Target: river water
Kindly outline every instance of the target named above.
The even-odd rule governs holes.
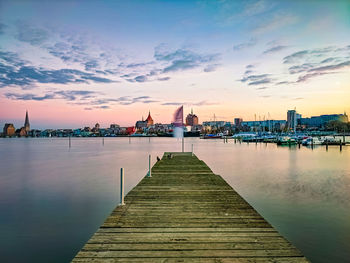
[[[157,156],[161,157],[164,151],[181,151],[181,142],[173,138],[118,138],[104,138],[104,146],[101,138],[73,138],[69,149],[68,138],[0,139],[0,262],[69,262],[103,222],[119,201],[119,171],[122,166],[125,170],[126,192],[136,185],[147,172],[148,162],[148,154],[152,154],[153,164]],[[232,140],[225,144],[222,140],[202,140],[198,138],[185,138],[185,150],[190,151],[192,143],[196,155],[207,163],[214,172],[220,175],[283,235],[301,250],[307,258],[314,262],[350,262],[350,146],[344,146],[341,152],[338,146],[329,146],[328,152],[324,146],[311,148],[303,147],[278,147],[274,144],[236,143]]]

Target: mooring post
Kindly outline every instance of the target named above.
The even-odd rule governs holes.
[[[151,155],[149,155],[149,168],[148,177],[152,177],[151,174]]]
[[[121,168],[120,173],[120,205],[125,205],[124,200],[124,168]]]
[[[192,143],[191,150],[191,154],[193,157],[194,153],[194,145]]]

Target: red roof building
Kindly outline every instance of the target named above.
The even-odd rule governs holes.
[[[149,114],[146,120],[147,124],[147,128],[148,127],[154,124],[154,122],[150,114],[150,110],[149,113]]]

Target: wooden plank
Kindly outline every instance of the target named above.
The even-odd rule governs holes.
[[[235,191],[218,175],[214,174],[204,162],[188,153],[172,153],[173,158],[166,157],[171,153],[164,153],[163,158],[152,167],[152,178],[145,177],[125,198],[125,205],[116,207],[100,228],[91,238],[73,260],[73,262],[244,262],[264,262],[285,263],[308,262],[301,252],[283,237]]]

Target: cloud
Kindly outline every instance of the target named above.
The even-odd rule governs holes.
[[[272,83],[272,79],[270,78],[270,74],[262,74],[258,75],[250,75],[246,76],[239,80],[240,81],[244,83],[248,83],[248,86],[251,86],[265,84]]]
[[[268,49],[263,52],[263,54],[275,53],[276,52],[284,50],[290,47],[287,46],[279,45],[277,46],[275,46]]]
[[[100,93],[84,90],[63,90],[61,91],[52,91],[47,93],[43,95],[38,95],[30,93],[26,93],[22,94],[18,93],[5,93],[5,97],[9,99],[16,100],[29,100],[40,101],[56,99],[63,99],[68,101],[83,100],[90,98]]]
[[[42,96],[40,96],[28,93],[29,94],[24,94],[10,93],[6,93],[5,96],[6,98],[14,100],[29,100],[40,101],[54,99],[54,94],[46,94]]]
[[[256,39],[253,38],[249,40],[249,41],[238,44],[233,46],[233,50],[237,51],[249,48],[255,46],[257,43]]]
[[[58,84],[83,83],[89,83],[89,81],[99,83],[111,83],[116,81],[106,78],[97,76],[96,74],[84,72],[79,70],[73,69],[47,69],[39,67],[32,66],[28,61],[21,60],[16,53],[6,52],[0,52],[0,87],[11,86],[19,86],[23,88],[29,85],[35,85],[35,83],[43,83],[47,84],[51,83]]]
[[[267,87],[260,87],[255,89],[259,90],[264,90],[269,88]]]
[[[68,104],[75,105],[81,105],[86,106],[85,109],[89,110],[93,108],[108,109],[112,105],[116,104],[123,105],[129,105],[137,103],[142,103],[147,104],[160,102],[157,100],[153,99],[149,96],[142,96],[136,97],[124,96],[116,98],[99,98],[97,97],[105,94],[97,92],[85,90],[62,90],[60,91],[50,91],[42,95],[35,94],[31,93],[10,93],[12,92],[5,93],[5,97],[12,100],[39,101],[53,100],[54,99],[67,101]]]
[[[36,46],[44,43],[49,38],[49,34],[47,30],[41,28],[33,27],[23,22],[17,22],[16,26],[17,28],[17,34],[16,36],[18,40],[29,43],[32,45]]]
[[[290,14],[280,13],[276,13],[273,17],[267,16],[268,18],[257,23],[258,25],[251,31],[255,34],[259,34],[258,35],[267,33],[296,23],[299,20],[297,16]]]
[[[160,81],[167,81],[171,79],[170,77],[162,77],[157,79]]]
[[[277,85],[282,85],[291,84],[295,82],[287,81],[281,81],[274,84]]]
[[[212,72],[216,70],[218,68],[219,64],[211,64],[209,65],[202,70],[205,72]]]
[[[217,102],[201,101],[199,102],[166,102],[161,104],[161,105],[168,106],[178,106],[182,105],[193,106],[208,106],[215,105],[219,104]]]
[[[308,71],[308,70],[313,68],[314,66],[314,64],[308,63],[303,63],[305,64],[293,66],[288,69],[290,74],[294,74],[303,72]]]
[[[194,51],[187,48],[181,48],[174,50],[170,49],[167,44],[161,44],[155,47],[154,58],[160,62],[164,62],[168,64],[162,70],[163,73],[166,73],[180,71],[202,67],[206,68],[211,64],[219,59],[220,54],[216,53],[202,54]]]
[[[337,70],[349,67],[350,65],[350,60],[341,63],[330,65],[318,67],[310,69],[309,72],[320,72],[332,70]]]
[[[273,81],[269,78],[265,78],[260,80],[259,80],[248,83],[249,87],[251,85],[258,85],[271,83]]]
[[[308,81],[310,78],[314,78],[315,77],[324,75],[328,74],[332,74],[331,73],[321,72],[316,72],[314,73],[310,73],[303,75],[299,76],[298,80],[296,81],[297,83],[304,82]]]
[[[304,57],[308,54],[308,50],[302,50],[304,51],[299,51],[292,54],[283,58],[283,63],[285,64],[289,64],[294,63],[300,59]]]
[[[182,105],[185,103],[177,102],[165,102],[167,103],[162,103],[162,105],[169,106],[177,106]]]
[[[269,74],[261,74],[259,75],[250,75],[245,77],[240,80],[241,82],[254,81],[261,80],[266,78],[271,75]]]

